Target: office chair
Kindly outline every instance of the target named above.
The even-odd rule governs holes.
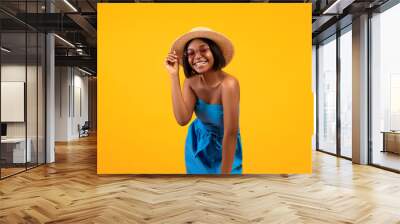
[[[89,136],[89,130],[90,128],[89,121],[85,121],[84,125],[80,127],[80,125],[78,125],[79,133],[79,138],[81,137],[85,137]]]

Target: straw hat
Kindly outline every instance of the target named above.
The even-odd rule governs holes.
[[[233,56],[234,52],[234,48],[232,42],[224,35],[215,31],[211,30],[210,28],[204,27],[196,27],[179,37],[175,40],[171,48],[171,53],[175,50],[177,54],[180,59],[180,63],[182,66],[182,59],[184,47],[187,42],[193,39],[198,38],[207,38],[213,41],[218,45],[222,52],[226,62],[226,66],[230,62]]]

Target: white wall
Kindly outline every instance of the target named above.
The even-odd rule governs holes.
[[[86,76],[84,77],[80,75],[83,73],[78,73],[78,76],[76,73],[77,70],[75,70],[74,81],[73,86],[74,84],[74,101],[75,99],[73,111],[76,113],[73,113],[72,126],[72,130],[71,134],[75,137],[79,137],[78,129],[77,128],[78,124],[83,125],[85,121],[88,121],[88,77]],[[80,109],[81,111],[78,110]]]
[[[26,74],[26,69],[25,65],[13,64],[6,64],[1,66],[1,81],[7,82],[10,81],[26,82],[25,78]],[[7,137],[25,137],[25,122],[7,122]],[[27,66],[27,73],[30,86],[31,85],[36,85],[36,81],[32,82],[33,78],[29,76],[33,75],[36,76],[36,66]],[[32,102],[36,100],[36,88],[28,88],[27,91],[28,103]],[[28,122],[34,121],[36,124],[36,118],[37,120],[36,113],[28,113]],[[28,128],[33,127],[34,126],[28,123]],[[31,107],[34,106],[36,109],[36,103],[35,105],[26,105]],[[6,110],[8,108],[1,108],[2,110]],[[28,138],[30,133],[29,129],[28,131]],[[36,126],[34,128],[36,131]]]
[[[55,70],[55,141],[68,141],[68,133],[69,125],[68,127],[69,107],[69,89],[70,79],[69,68],[65,67],[56,67]]]
[[[88,77],[75,68],[69,67],[56,67],[55,100],[55,121],[56,125],[55,138],[56,141],[67,141],[79,138],[78,128],[78,124],[83,125],[88,119]]]

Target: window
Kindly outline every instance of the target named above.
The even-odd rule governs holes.
[[[340,154],[345,157],[352,158],[352,38],[351,25],[342,31],[340,38],[340,123],[340,144],[341,142],[340,150]]]
[[[333,36],[318,46],[318,52],[318,103],[318,149],[332,153],[336,153],[336,36]]]
[[[374,14],[371,20],[371,100],[371,126],[372,148],[371,159],[373,164],[397,170],[400,170],[400,133],[396,132],[400,130],[400,65],[399,61],[400,55],[400,31],[397,24],[400,20],[400,4],[399,4],[379,14]]]

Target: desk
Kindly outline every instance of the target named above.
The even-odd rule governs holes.
[[[400,132],[396,131],[385,131],[380,133],[383,133],[383,148],[382,152],[390,152],[400,154]]]
[[[6,161],[6,163],[20,163],[31,162],[31,146],[32,142],[30,138],[27,139],[28,144],[27,145],[26,155],[25,152],[25,138],[7,138],[5,139],[1,139],[2,150],[1,155]],[[26,160],[27,157],[27,162]]]

